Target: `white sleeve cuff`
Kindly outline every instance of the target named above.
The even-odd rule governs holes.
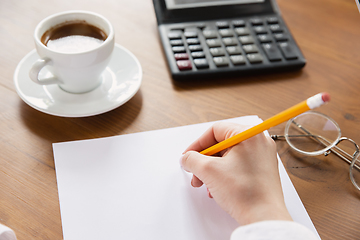
[[[311,230],[304,226],[298,223],[291,221],[262,221],[260,222],[254,223],[247,225],[242,226],[235,229],[231,236],[231,240],[270,240],[268,239],[275,240],[320,240]]]
[[[16,240],[16,236],[13,230],[8,227],[1,224],[0,225],[0,240]]]

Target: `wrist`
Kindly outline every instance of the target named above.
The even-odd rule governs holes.
[[[278,220],[293,221],[284,203],[280,202],[274,203],[267,203],[269,202],[265,203],[258,204],[248,207],[241,212],[239,212],[237,216],[234,216],[235,220],[241,225],[244,225],[262,221],[273,220]]]

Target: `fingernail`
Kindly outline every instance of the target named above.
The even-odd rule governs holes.
[[[191,182],[191,186],[195,187],[194,186],[193,180],[194,182],[194,177],[192,177]]]
[[[213,198],[208,188],[207,189],[208,197],[211,198]]]

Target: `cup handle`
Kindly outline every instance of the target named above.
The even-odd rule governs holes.
[[[32,81],[38,84],[43,85],[58,84],[62,84],[63,82],[57,78],[56,77],[52,77],[46,78],[40,80],[39,78],[39,74],[42,68],[46,66],[47,65],[52,65],[52,63],[51,59],[46,58],[44,59],[39,59],[34,63],[29,72],[29,76]]]

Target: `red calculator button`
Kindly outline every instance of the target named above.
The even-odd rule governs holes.
[[[185,70],[190,70],[192,69],[192,65],[190,60],[180,60],[176,62],[178,67],[180,71]]]
[[[176,53],[178,54],[174,54],[175,59],[178,60],[185,60],[189,59],[189,57],[187,53]]]

